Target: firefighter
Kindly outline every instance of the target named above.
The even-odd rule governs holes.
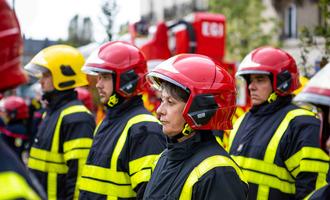
[[[320,135],[320,139],[321,147],[330,155],[330,78],[329,80],[330,74],[330,64],[328,64],[320,70],[307,84],[304,88],[294,99],[294,101],[301,103],[301,102],[305,103],[310,104],[317,107],[318,114],[320,115],[320,119],[322,119],[322,131]],[[325,200],[330,199],[330,184],[328,183],[327,185],[312,193],[308,199],[319,199]]]
[[[217,199],[221,198],[226,199],[246,199],[248,188],[247,182],[239,168],[224,149],[218,136],[213,134],[217,130],[224,130],[232,128],[231,118],[235,111],[235,84],[233,78],[222,68],[208,57],[196,54],[180,54],[165,61],[149,72],[147,76],[150,83],[160,90],[161,94],[161,103],[157,110],[159,116],[163,126],[163,131],[166,135],[168,139],[167,149],[162,153],[156,165],[151,179],[147,186],[143,199]]]
[[[326,179],[329,167],[329,158],[326,154],[320,147],[318,140],[318,136],[320,129],[320,120],[316,118],[315,113],[292,104],[292,92],[300,86],[299,79],[299,75],[296,64],[293,58],[283,50],[271,47],[261,47],[254,50],[246,56],[240,65],[236,74],[237,76],[241,76],[246,80],[253,107],[244,115],[237,120],[230,135],[229,148],[230,154],[242,169],[248,180],[249,184],[249,199],[302,199],[315,189],[327,184]]]
[[[40,82],[43,93],[42,98],[47,104],[43,120],[39,127],[30,151],[30,156],[28,160],[28,166],[38,178],[47,193],[48,199],[77,199],[79,194],[77,185],[78,179],[89,152],[92,142],[93,133],[95,126],[94,118],[90,112],[77,97],[76,87],[83,86],[88,84],[86,75],[81,72],[81,68],[84,63],[83,55],[76,49],[67,45],[54,45],[41,50],[24,68],[32,75],[40,78]]]
[[[23,43],[18,22],[14,12],[10,8],[5,0],[0,0],[0,11],[1,15],[0,26],[0,90],[0,98],[3,97],[1,93],[9,89],[17,87],[18,85],[26,83],[28,80],[20,68],[21,63],[22,47]],[[27,199],[32,200],[45,199],[45,195],[37,181],[26,169],[22,163],[12,150],[7,145],[0,137],[0,199]],[[2,134],[1,130],[0,134]]]
[[[6,142],[8,146],[12,148],[12,150],[16,153],[18,157],[22,159],[22,154],[26,144],[28,141],[29,137],[27,129],[27,121],[29,117],[29,110],[28,106],[22,97],[14,96],[9,96],[4,99],[3,106],[7,120],[6,126],[2,131],[1,135]]]
[[[79,184],[80,194],[80,199],[129,199],[134,198],[141,199],[146,185],[150,178],[152,165],[157,155],[161,153],[165,147],[166,140],[164,135],[162,134],[160,122],[148,111],[144,107],[141,95],[145,85],[146,62],[144,57],[140,50],[129,43],[116,41],[103,44],[100,48],[93,52],[84,65],[83,71],[92,75],[97,75],[97,80],[96,87],[100,96],[100,100],[107,108],[106,116],[96,130],[92,147],[85,166],[82,173],[82,177]]]

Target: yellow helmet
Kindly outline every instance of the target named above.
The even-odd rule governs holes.
[[[53,83],[55,89],[61,91],[70,89],[75,88],[81,86],[87,85],[88,83],[86,75],[82,73],[81,69],[84,64],[84,58],[82,54],[75,48],[67,45],[53,45],[42,50],[23,68],[27,71],[32,75],[40,78],[43,72],[50,71],[51,75],[52,73]]]
[[[298,95],[309,81],[309,79],[308,78],[304,76],[300,76],[299,78],[301,85],[300,87],[293,92],[295,95]]]

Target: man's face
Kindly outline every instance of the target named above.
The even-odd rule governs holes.
[[[250,82],[248,86],[249,92],[250,90],[250,95],[252,103],[255,106],[259,105],[267,101],[271,93],[273,92],[271,80],[270,80],[268,75],[260,74],[251,74],[249,78],[250,78]]]
[[[50,92],[54,90],[55,89],[53,84],[53,80],[52,76],[50,72],[46,72],[44,73],[43,73],[39,81],[41,85],[41,90],[42,88],[43,93],[48,92]]]
[[[96,87],[98,91],[100,97],[100,101],[104,104],[106,104],[108,101],[110,97],[113,93],[114,89],[113,80],[113,75],[110,73],[101,73],[98,75]]]

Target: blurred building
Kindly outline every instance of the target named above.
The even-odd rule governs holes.
[[[46,39],[42,40],[28,39],[23,36],[24,47],[23,54],[23,59],[22,63],[24,67],[38,52],[47,47],[51,45],[57,44],[57,41],[54,41]]]

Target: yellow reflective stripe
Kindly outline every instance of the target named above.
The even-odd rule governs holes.
[[[111,158],[111,164],[110,168],[113,169],[117,169],[117,163],[120,152],[121,152],[126,141],[129,128],[133,125],[142,122],[148,122],[146,121],[153,122],[159,122],[157,118],[152,115],[146,114],[141,114],[131,118],[127,123],[122,133],[121,134],[115,147],[114,150],[113,154]]]
[[[302,116],[305,115],[309,116],[313,116],[315,115],[314,113],[304,109],[297,109],[289,112],[287,114],[280,124],[273,136],[267,147],[265,154],[264,161],[271,163],[273,163],[275,158],[276,152],[281,139],[285,132],[288,127],[288,126],[292,119],[293,119],[298,116]]]
[[[320,188],[328,184],[326,180],[327,180],[327,174],[325,173],[319,173],[317,178],[316,183],[315,190]]]
[[[79,184],[79,189],[107,195],[116,196],[120,197],[125,198],[135,197],[136,195],[132,188],[131,181],[131,177],[127,174],[129,173],[117,171],[117,166],[118,158],[120,154],[127,139],[128,131],[131,126],[138,123],[143,122],[160,122],[154,116],[147,114],[143,114],[132,117],[127,123],[122,132],[114,149],[114,151],[111,157],[110,168],[106,168],[97,166],[89,165],[85,165],[83,169],[81,181]],[[155,159],[151,156],[133,161],[131,161],[137,163],[137,166],[131,166],[130,172],[137,171],[143,167],[142,165],[151,161],[148,159]],[[152,163],[149,163],[150,167],[152,167]]]
[[[223,143],[223,142],[219,136],[215,136],[215,138],[218,143],[222,148],[224,144]]]
[[[97,125],[93,133],[94,137],[97,132],[100,126],[103,122],[104,119],[102,119]]]
[[[150,170],[152,169],[145,169],[143,170],[142,170],[138,172],[131,176],[131,184],[133,189],[139,184],[143,182],[148,182],[150,180],[152,171]]]
[[[230,131],[228,145],[226,149],[228,153],[229,152],[233,141],[238,129],[239,129],[240,125],[243,120],[245,116],[245,113],[239,117],[236,121],[234,125],[232,130]]]
[[[117,184],[129,184],[131,183],[129,175],[125,172],[120,172],[113,170],[115,169],[110,169],[97,166],[89,165],[85,165],[83,169],[82,176],[101,180],[106,181],[110,181]]]
[[[37,170],[44,172],[53,172],[57,173],[64,174],[68,172],[68,166],[64,164],[55,163],[47,162],[40,160],[35,159],[30,157],[28,161],[28,167],[32,169]]]
[[[107,200],[118,200],[118,198],[113,196],[107,196]]]
[[[264,158],[264,161],[268,163],[273,163],[276,155],[277,149],[281,139],[288,127],[291,120],[298,116],[302,116],[305,115],[310,116],[314,116],[315,114],[307,110],[303,109],[294,109],[296,110],[289,111],[284,118],[278,127],[270,141],[267,147]],[[269,194],[269,190],[270,188],[266,185],[259,185],[258,189],[258,193],[257,196],[261,198],[262,197],[266,199],[268,199]]]
[[[85,162],[86,164],[86,159],[79,159],[78,162],[78,164],[77,179],[74,192],[74,200],[80,199],[79,198],[79,184],[81,177],[82,170],[84,166]]]
[[[245,115],[245,110],[240,107],[237,107],[236,112],[235,110],[235,115],[237,115],[239,117],[243,115],[244,113]]]
[[[110,195],[114,197],[127,198],[131,198],[136,197],[136,194],[132,189],[131,185],[118,185],[108,182],[104,182],[92,179],[84,178],[86,177],[81,177],[79,184],[79,188],[80,190],[91,191],[94,193],[106,195]]]
[[[291,171],[295,168],[299,166],[299,165],[302,160],[307,158],[310,159],[324,160],[324,162],[328,162],[329,161],[329,157],[324,151],[319,148],[311,147],[304,147],[299,151],[297,152],[288,159],[285,162],[286,165],[289,171]],[[327,173],[328,169],[329,168],[324,168],[321,172]],[[320,172],[319,169],[317,170],[314,171],[316,172]]]
[[[49,174],[48,172],[47,184],[48,182],[47,187],[47,192],[48,200],[56,200],[57,198],[57,173],[50,172]]]
[[[51,150],[51,152],[58,152],[59,146],[59,137],[61,124],[64,116],[74,113],[81,112],[85,112],[90,113],[90,112],[85,106],[81,105],[77,105],[66,108],[62,111],[58,119],[55,130],[54,134],[53,139]]]
[[[80,138],[72,140],[65,142],[64,141],[63,147],[63,151],[65,152],[69,151],[73,149],[82,148],[90,148],[92,145],[92,139],[90,138]]]
[[[286,168],[278,166],[272,163],[267,163],[261,160],[253,158],[248,158],[241,156],[233,156],[234,155],[231,156],[240,167],[244,169],[248,169],[250,170],[257,171],[275,176],[279,179],[285,180],[290,182],[294,182],[294,180],[289,173]]]
[[[329,162],[322,162],[314,160],[302,160],[301,162],[300,171],[312,172],[327,173],[329,169]]]
[[[53,162],[59,163],[63,163],[65,162],[62,154],[50,152],[42,149],[37,149],[39,148],[32,147],[30,151],[30,157],[33,157],[41,160]]]
[[[296,192],[295,183],[285,182],[287,181],[282,181],[276,177],[248,170],[242,169],[243,173],[247,178],[250,183],[258,184],[259,185],[266,185],[272,188],[275,188],[285,193],[292,194],[293,194]],[[261,193],[262,196],[256,198],[259,199],[265,199],[261,197],[266,197],[267,200],[268,198],[268,193]],[[259,187],[258,190],[259,192]]]
[[[155,160],[158,156],[158,154],[154,155],[148,155],[134,160],[129,162],[129,174],[131,175],[146,168],[151,168]]]
[[[192,199],[192,192],[194,184],[206,173],[214,168],[218,167],[222,167],[226,166],[233,167],[240,178],[240,179],[246,183],[247,183],[246,179],[237,165],[229,158],[224,156],[217,155],[206,158],[205,160],[204,160],[197,166],[192,170],[184,184],[183,188],[180,195],[180,200],[188,200]]]
[[[22,198],[32,200],[38,200],[40,199],[33,189],[31,188],[24,178],[20,175],[14,172],[1,172],[0,175],[0,189],[1,199],[20,199]]]
[[[70,160],[83,158],[87,158],[89,153],[89,149],[74,149],[74,150],[67,152],[64,154],[64,158],[66,161]]]

